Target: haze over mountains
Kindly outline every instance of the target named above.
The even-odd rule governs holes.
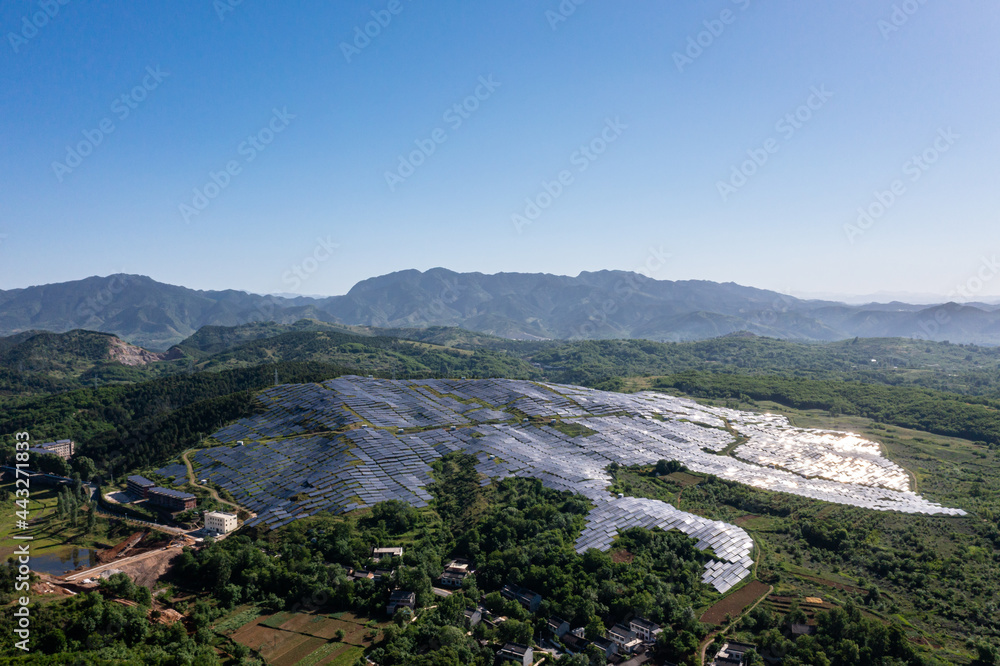
[[[656,280],[624,271],[585,272],[575,277],[519,273],[460,273],[438,268],[426,271],[406,270],[358,282],[346,295],[321,298],[257,295],[235,290],[203,291],[160,283],[144,276],[123,274],[0,291],[0,336],[32,330],[65,331],[80,328],[112,333],[132,343],[156,350],[165,350],[207,325],[231,326],[260,321],[291,323],[307,318],[353,326],[398,327],[453,326],[514,339],[568,339],[637,338],[664,341],[700,340],[742,331],[784,339],[826,341],[857,337],[914,337],[958,343],[1000,344],[1000,305],[949,303],[929,306],[901,303],[854,305],[822,300],[803,300],[770,291],[728,283]]]

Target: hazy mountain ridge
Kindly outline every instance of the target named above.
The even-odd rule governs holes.
[[[1000,309],[982,304],[943,304],[928,306],[899,303],[856,305],[817,300],[803,300],[771,291],[729,283],[656,280],[624,271],[583,272],[576,277],[519,273],[459,273],[437,267],[427,271],[405,270],[361,281],[345,295],[324,298],[265,296],[235,290],[203,291],[159,283],[145,276],[119,275],[0,291],[0,336],[41,329],[58,332],[81,328],[112,333],[127,341],[154,350],[165,350],[208,326],[230,327],[252,322],[292,324],[306,318],[347,327],[410,328],[433,326],[460,327],[481,333],[523,340],[560,339],[638,338],[662,341],[700,340],[741,331],[785,339],[829,341],[858,337],[914,337],[963,343],[1000,344]]]

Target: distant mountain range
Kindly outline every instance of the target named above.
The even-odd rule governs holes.
[[[782,339],[828,341],[857,337],[914,337],[958,343],[1000,344],[1000,306],[985,304],[916,305],[899,302],[852,305],[826,300],[806,300],[727,282],[654,280],[635,273],[616,271],[585,272],[575,277],[518,273],[459,273],[439,268],[426,271],[407,270],[358,282],[346,295],[322,298],[257,295],[235,290],[203,291],[160,283],[144,276],[123,274],[0,291],[0,336],[35,330],[61,332],[80,328],[116,334],[124,340],[154,350],[165,350],[206,326],[234,326],[252,322],[294,323],[305,318],[347,326],[398,328],[451,326],[502,337],[525,340],[628,338],[673,341],[706,339],[741,331]]]

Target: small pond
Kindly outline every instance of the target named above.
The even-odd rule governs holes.
[[[98,550],[73,546],[65,546],[47,550],[43,553],[31,555],[30,567],[32,571],[47,573],[53,575],[61,575],[82,566],[95,566],[99,563],[97,558]]]

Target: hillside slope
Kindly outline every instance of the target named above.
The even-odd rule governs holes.
[[[0,292],[0,336],[41,329],[60,332],[81,328],[112,333],[134,344],[161,351],[185,340],[206,326],[229,326],[266,322],[289,326],[305,318],[351,329],[362,326],[389,329],[433,327],[459,327],[482,334],[520,340],[637,338],[661,341],[700,340],[742,331],[783,339],[830,341],[860,337],[901,337],[981,344],[1000,344],[1000,307],[981,304],[919,306],[900,303],[856,305],[793,298],[776,292],[728,283],[656,280],[624,271],[585,272],[575,277],[520,273],[459,273],[436,267],[427,271],[406,270],[358,282],[346,295],[325,298],[265,296],[232,290],[201,291],[163,284],[144,276],[116,275]]]

